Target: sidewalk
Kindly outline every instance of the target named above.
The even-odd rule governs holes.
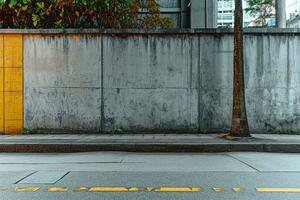
[[[214,134],[152,134],[128,134],[120,135],[73,134],[69,135],[24,135],[18,136],[0,135],[0,152],[15,152],[24,153],[28,152],[43,153],[59,152],[63,153],[72,152],[105,151],[118,151],[141,152],[228,152],[243,151],[266,152],[300,153],[300,135],[253,135],[254,138],[247,141],[231,141],[220,138],[220,135]]]

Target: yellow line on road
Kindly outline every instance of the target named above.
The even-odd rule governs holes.
[[[88,191],[90,189],[86,187],[80,187],[78,188],[74,191],[79,192]]]
[[[224,189],[223,188],[215,187],[213,189],[214,192],[224,192]]]
[[[16,190],[14,191],[19,192],[35,192],[39,190],[41,188],[37,187],[26,187],[20,188],[22,187],[18,187],[14,189]]]
[[[152,192],[154,188],[152,187],[147,187],[146,190],[148,192]]]
[[[237,192],[238,193],[242,191],[242,189],[238,187],[236,187],[232,189],[234,191],[232,192]]]
[[[203,190],[200,188],[196,188],[180,187],[162,187],[154,190],[157,192],[200,192]]]
[[[47,192],[68,192],[68,188],[66,187],[49,187],[51,188],[47,188]]]
[[[258,192],[265,193],[300,193],[300,188],[256,188],[257,193]]]
[[[82,191],[91,192],[154,192],[201,192],[203,188],[197,187],[160,187],[155,189],[152,187],[141,188],[139,187],[80,187],[74,190],[77,192],[84,192]],[[255,188],[257,192],[262,193],[300,193],[300,188]],[[41,187],[16,187],[14,192],[35,192],[41,189],[39,188]],[[69,191],[68,187],[50,187],[45,189],[48,192],[67,192]],[[217,193],[225,192],[224,191],[224,189],[220,187],[213,187],[212,190]],[[242,191],[243,190],[239,187],[234,187],[231,191],[238,193]],[[9,190],[6,188],[0,188],[0,192],[7,191]]]
[[[135,187],[131,187],[131,189],[130,187],[128,191],[131,192],[136,192],[143,191],[143,189],[141,188]]]
[[[130,190],[124,187],[92,187],[87,191],[92,192],[127,192]]]

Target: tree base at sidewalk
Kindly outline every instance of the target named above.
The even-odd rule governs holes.
[[[247,142],[251,142],[255,140],[255,138],[250,135],[249,136],[245,136],[241,137],[233,136],[229,133],[221,135],[221,138],[228,140],[236,141]]]

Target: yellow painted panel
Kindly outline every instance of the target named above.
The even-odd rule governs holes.
[[[20,34],[5,34],[4,37],[5,42],[5,46],[22,46],[22,44],[23,36]]]
[[[4,88],[3,87],[3,86],[4,82],[3,84],[4,78],[4,69],[2,68],[0,68],[0,92],[2,92]]]
[[[10,134],[15,135],[22,134],[23,126],[23,121],[21,120],[6,120],[4,121],[5,125],[5,134]]]
[[[4,133],[4,118],[3,103],[3,92],[0,92],[0,134]]]
[[[5,112],[5,120],[21,120],[23,119],[22,115],[23,111],[22,105],[23,101],[22,96],[22,92],[4,92],[4,102],[5,108],[4,106]]]
[[[5,75],[4,79],[5,91],[22,91],[23,79],[23,69],[21,68],[4,68],[4,73]]]
[[[4,126],[4,122],[2,119],[0,122],[0,134],[5,134]]]
[[[3,44],[4,46],[3,41],[3,35],[0,35],[0,68],[4,67],[3,66],[3,55],[4,57],[3,50]]]
[[[4,35],[0,36],[0,43],[2,42],[2,45],[0,44],[0,58],[1,56],[0,64],[2,61],[2,72],[0,69],[0,91],[4,91],[2,93],[2,113],[3,123],[2,127],[3,131],[7,134],[18,134],[22,133],[23,125],[23,101],[22,97],[23,83],[23,73],[22,69],[23,61],[23,35],[12,34],[10,35]],[[1,126],[0,129],[1,132]]]
[[[3,102],[4,104],[3,92],[0,92],[0,120],[4,119],[4,114],[3,116],[4,110],[3,107],[4,109],[4,105]]]
[[[23,61],[23,40],[22,35],[5,35],[4,38],[4,67],[22,67]]]

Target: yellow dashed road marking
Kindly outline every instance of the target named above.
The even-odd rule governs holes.
[[[74,191],[79,192],[88,191],[90,189],[86,187],[80,187],[78,188]]]
[[[144,188],[138,187],[79,187],[72,191],[79,192],[203,192],[202,188],[198,187],[161,187],[157,188],[149,187],[142,187]],[[255,188],[258,193],[300,193],[300,188]],[[14,190],[16,192],[36,192],[40,190],[42,188],[38,187],[16,187]],[[69,191],[68,187],[50,187],[45,189],[46,192],[67,192]],[[224,192],[224,188],[218,187],[214,187],[213,186],[212,191],[218,193]],[[242,192],[242,188],[238,187],[234,187],[233,189],[232,187],[232,193],[233,192],[237,193]],[[10,191],[14,191],[13,190],[6,188],[2,187],[4,188],[0,188],[0,192]]]
[[[123,187],[92,187],[87,191],[94,192],[128,192],[129,190],[127,188]]]
[[[68,188],[66,187],[49,187],[51,188],[47,188],[47,192],[68,192]]]
[[[146,190],[148,192],[152,192],[154,188],[152,187],[147,187]]]
[[[256,188],[257,193],[258,192],[265,193],[300,193],[300,188]]]
[[[200,188],[191,188],[192,192],[201,192],[203,190]]]
[[[143,191],[143,189],[141,188],[135,187],[131,187],[130,189],[129,187],[129,192],[136,192]]]
[[[39,190],[41,188],[37,187],[26,187],[20,188],[22,187],[18,187],[14,189],[16,190],[14,191],[19,192],[35,192]]]
[[[154,190],[157,192],[200,192],[203,190],[200,188],[195,188],[179,187],[162,187]]]
[[[237,192],[238,193],[242,191],[242,189],[238,187],[236,187],[232,189],[234,191],[232,192]]]
[[[214,187],[213,190],[215,192],[224,192],[224,189],[222,188]]]

